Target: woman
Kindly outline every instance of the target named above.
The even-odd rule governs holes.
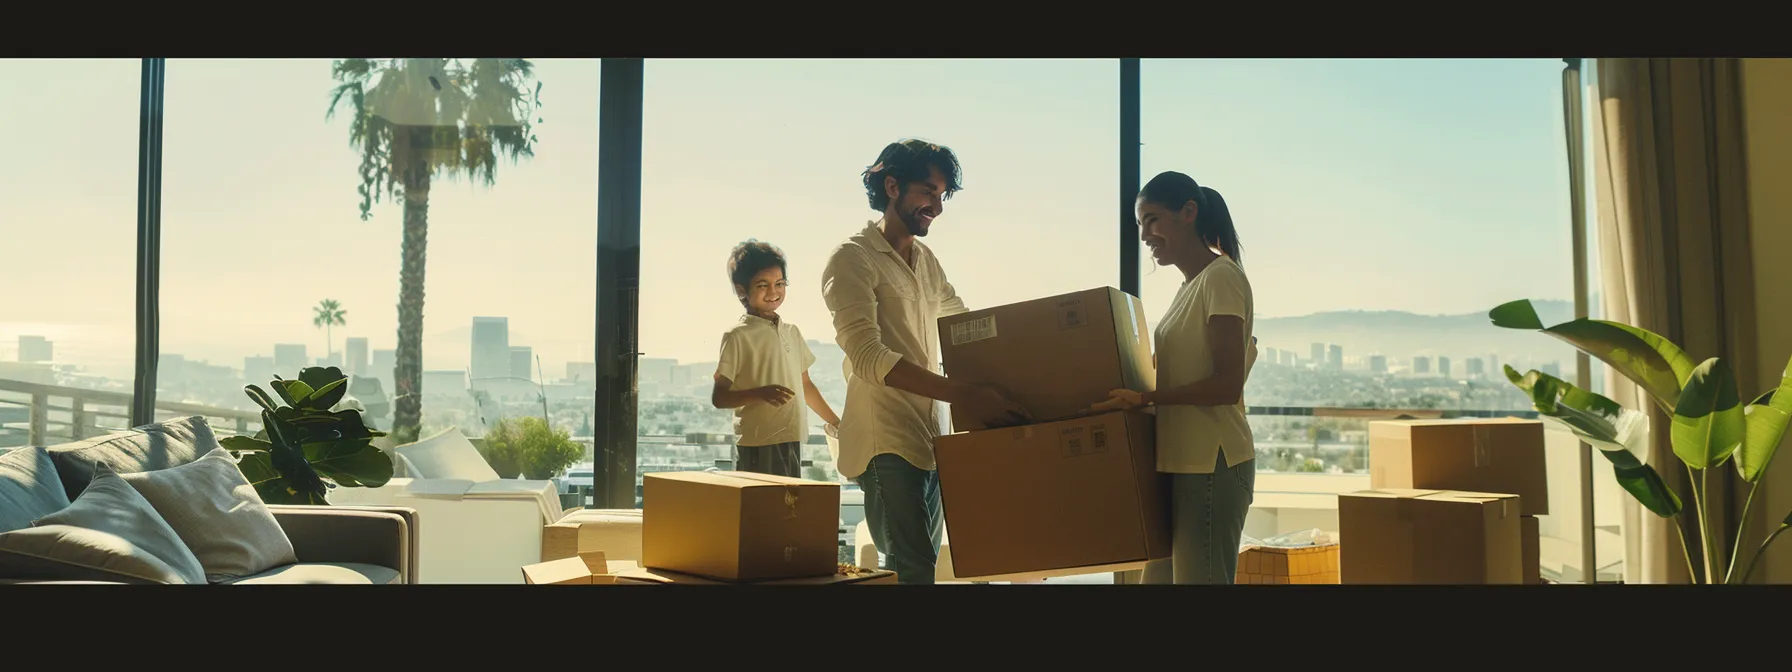
[[[1238,237],[1225,202],[1217,191],[1200,185],[1184,173],[1163,172],[1146,184],[1137,197],[1136,212],[1142,239],[1158,265],[1175,265],[1186,278],[1156,329],[1157,391],[1114,390],[1098,409],[1156,407],[1157,472],[1169,474],[1172,535],[1172,559],[1150,563],[1145,572],[1145,583],[1232,584],[1243,527],[1253,497],[1255,467],[1252,432],[1245,418],[1242,392],[1254,354],[1252,289],[1242,267]]]

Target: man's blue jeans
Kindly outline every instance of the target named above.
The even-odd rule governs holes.
[[[936,565],[943,531],[943,520],[937,471],[919,469],[898,455],[886,453],[877,455],[870,461],[865,472],[857,480],[864,494],[866,520],[875,545],[886,557],[885,568],[897,573],[899,584],[930,585],[935,582]]]

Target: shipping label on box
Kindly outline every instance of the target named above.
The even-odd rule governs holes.
[[[1026,426],[938,436],[935,448],[945,520],[951,532],[953,573],[966,580],[1010,580],[996,577],[1065,575],[1140,568],[1145,561],[1169,557],[1168,513],[1161,477],[1155,470],[1153,417],[1140,412],[1112,412],[1093,416]]]
[[[1259,546],[1240,551],[1234,584],[1340,584],[1339,543],[1329,543],[1323,545],[1299,547]]]
[[[838,558],[840,486],[832,483],[745,472],[663,472],[644,475],[642,539],[642,566],[729,581],[751,581],[833,575]]]
[[[1388,488],[1339,495],[1340,554],[1341,582],[1351,584],[1522,584],[1523,549],[1518,497],[1510,494]]]
[[[1510,418],[1468,419],[1376,421],[1369,422],[1371,489],[1404,488],[1509,493],[1520,496],[1523,515],[1547,515],[1549,506],[1544,430],[1541,421]]]
[[[1042,420],[1071,417],[1108,398],[1109,391],[1119,388],[1148,391],[1155,387],[1155,369],[1152,364],[1150,335],[1139,299],[1113,288],[1098,288],[939,318],[942,360],[946,374],[957,380],[994,385],[1009,393],[1020,405]],[[986,428],[954,409],[952,415],[954,431],[972,431]]]

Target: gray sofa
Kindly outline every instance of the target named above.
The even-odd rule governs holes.
[[[233,580],[228,584],[413,584],[418,582],[418,522],[415,510],[399,507],[353,506],[268,506],[292,545],[299,562]],[[44,448],[69,501],[73,501],[93,478],[97,464],[103,463],[119,474],[152,471],[188,464],[218,447],[217,439],[203,418],[191,417]],[[32,500],[15,477],[40,461],[36,449],[22,448],[0,455],[0,507],[16,507],[0,518],[15,520],[34,519],[56,511],[18,510]],[[63,583],[135,583],[130,580],[45,581],[38,577],[7,577],[6,558],[0,558],[0,584]]]

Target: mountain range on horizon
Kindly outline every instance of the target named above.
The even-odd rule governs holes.
[[[1260,347],[1292,351],[1303,360],[1309,357],[1312,343],[1337,344],[1343,348],[1346,359],[1378,354],[1400,362],[1414,356],[1444,356],[1459,360],[1496,354],[1504,362],[1530,361],[1539,364],[1555,361],[1570,366],[1574,349],[1551,337],[1533,332],[1494,327],[1485,311],[1446,315],[1425,315],[1402,311],[1370,311],[1353,310],[1324,312],[1295,317],[1258,318],[1253,329]],[[1545,325],[1573,320],[1573,302],[1558,300],[1535,300],[1531,301]]]

